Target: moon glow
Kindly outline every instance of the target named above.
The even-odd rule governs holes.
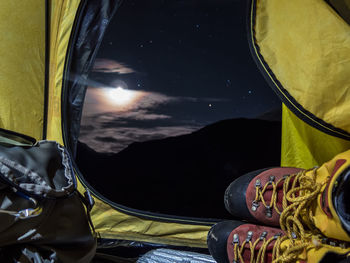
[[[176,98],[170,97],[159,93],[140,90],[134,90],[128,89],[118,85],[119,86],[103,87],[89,87],[86,93],[83,111],[83,115],[91,115],[105,113],[109,113],[130,114],[127,112],[133,113],[132,114],[142,108],[143,113],[149,109],[152,108],[152,109],[160,105],[176,101]]]
[[[104,92],[106,96],[106,99],[110,100],[111,103],[116,105],[117,106],[126,106],[130,104],[134,101],[136,97],[138,97],[137,91],[133,91],[125,89],[121,87],[116,87],[118,88],[108,88],[104,89]]]
[[[127,89],[120,86],[110,87],[98,87],[100,88],[92,87],[88,88],[86,93],[83,111],[83,114],[97,114],[105,112],[122,112],[129,111],[133,109],[138,108],[139,103],[146,97],[148,93],[144,91]]]

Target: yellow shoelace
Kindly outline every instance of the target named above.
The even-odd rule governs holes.
[[[279,214],[281,214],[277,206],[277,194],[278,194],[277,190],[277,186],[284,180],[285,180],[285,177],[283,177],[276,182],[274,182],[274,177],[270,177],[270,180],[265,184],[263,188],[261,188],[261,185],[260,180],[257,180],[256,185],[255,183],[256,193],[255,198],[253,202],[253,207],[256,206],[256,208],[258,207],[260,202],[262,203],[268,212],[271,217],[272,215],[272,209],[276,209],[274,210]],[[271,190],[267,188],[271,185],[272,187],[272,193],[270,202],[268,205],[264,198],[264,194],[267,190]]]
[[[312,243],[312,233],[318,233],[318,230],[316,229],[311,221],[312,209],[306,209],[312,207],[312,204],[317,197],[321,190],[322,185],[316,182],[316,173],[317,167],[311,170],[306,170],[290,176],[286,177],[283,186],[283,203],[282,201],[283,210],[280,216],[280,227],[286,234],[286,238],[289,238],[290,244],[282,252],[280,246],[277,248],[276,259],[272,262],[295,262],[300,254],[304,251],[304,249]],[[305,230],[304,226],[305,224],[311,232]],[[308,171],[312,171],[312,172],[307,174]],[[293,183],[290,182],[294,178]]]
[[[275,209],[280,215],[280,223],[281,229],[287,234],[284,236],[274,236],[268,239],[260,237],[253,243],[247,238],[240,246],[238,242],[233,242],[234,248],[234,262],[244,262],[243,253],[246,244],[249,243],[249,247],[251,255],[250,263],[259,262],[264,263],[268,245],[275,240],[272,253],[272,261],[275,263],[280,263],[295,262],[306,247],[312,243],[312,235],[310,231],[305,231],[304,224],[315,233],[318,233],[311,221],[309,222],[302,220],[302,216],[304,216],[307,210],[304,208],[311,207],[312,203],[320,192],[322,185],[316,182],[316,167],[312,172],[311,176],[306,174],[309,170],[300,172],[281,179],[275,183],[271,180],[261,191],[257,189],[256,200],[260,200],[264,205]],[[276,205],[277,197],[277,185],[283,180],[285,180],[283,184],[283,202],[282,200],[283,212],[279,211]],[[267,205],[263,197],[263,195],[268,185],[272,185],[273,189],[270,205]],[[255,259],[255,251],[256,247],[259,242],[264,242],[258,252]],[[285,247],[281,248],[281,243],[286,240],[290,240],[289,244]],[[309,219],[311,214],[311,209],[309,209]]]
[[[272,254],[272,258],[276,258],[278,252],[278,248],[279,244],[287,237],[281,237],[281,235],[275,235],[268,239],[266,239],[267,232],[263,232],[263,234],[257,239],[256,239],[254,243],[251,240],[251,235],[248,231],[248,235],[241,245],[239,243],[239,239],[235,240],[235,236],[233,242],[234,256],[233,263],[239,262],[244,263],[243,255],[246,243],[247,244],[249,244],[250,256],[250,263],[260,262],[263,263],[265,262],[265,257],[267,250],[268,245],[272,242],[276,240],[276,243],[273,248]],[[256,246],[261,242],[262,242],[262,244],[258,251],[256,251]]]

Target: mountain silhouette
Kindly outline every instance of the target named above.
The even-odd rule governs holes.
[[[131,208],[180,216],[211,218],[232,218],[224,208],[223,198],[226,187],[236,178],[248,172],[270,166],[279,166],[280,162],[281,132],[281,122],[253,119],[230,119],[214,123],[189,134],[157,140],[133,143],[123,150],[114,154],[97,152],[80,142],[78,144],[76,162],[81,172],[90,185],[101,194],[114,202]]]

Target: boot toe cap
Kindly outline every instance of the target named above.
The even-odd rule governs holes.
[[[208,248],[210,253],[213,257],[218,263],[229,263],[227,252],[227,240],[231,232],[236,228],[244,223],[239,221],[235,221],[231,220],[233,221],[223,221],[216,224],[211,228],[208,234],[207,239]]]
[[[251,180],[258,175],[264,171],[270,169],[268,168],[263,169],[251,172],[240,177],[233,181],[228,187],[225,192],[224,199],[225,206],[228,212],[229,212],[238,219],[242,219],[255,223],[258,221],[251,215],[247,206],[246,199],[246,191]]]

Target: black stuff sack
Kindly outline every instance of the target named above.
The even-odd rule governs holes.
[[[31,146],[18,146],[0,145],[0,262],[32,262],[36,263],[77,262],[90,262],[95,254],[96,248],[96,240],[89,224],[88,210],[84,206],[84,198],[76,189],[76,180],[69,155],[65,148],[53,141],[40,141]]]

